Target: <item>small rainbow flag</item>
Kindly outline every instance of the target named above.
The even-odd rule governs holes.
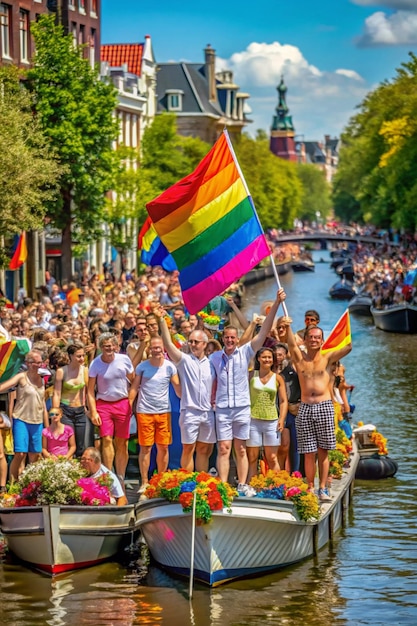
[[[245,274],[270,253],[267,243],[250,195],[235,156],[228,134],[225,130],[211,150],[192,173],[172,186],[146,206],[157,234],[173,257],[180,273],[179,277],[184,302],[190,313],[197,313],[214,297],[222,293],[236,280]]]
[[[28,253],[27,250],[26,236],[26,232],[22,232],[22,233],[18,238],[14,252],[12,257],[9,263],[9,270],[15,270],[22,266],[26,262]]]
[[[148,216],[139,233],[138,238],[138,247],[141,251],[141,262],[152,267],[158,265],[162,267],[167,271],[172,271],[178,269],[173,258],[161,241],[156,232],[150,217]]]
[[[351,331],[349,311],[347,309],[340,318],[332,330],[329,336],[323,344],[321,348],[321,352],[322,354],[341,349],[351,343]]]
[[[20,340],[16,340],[5,342],[0,345],[0,383],[8,380],[18,372],[24,360],[25,356],[29,351],[30,347],[29,342],[25,339]]]

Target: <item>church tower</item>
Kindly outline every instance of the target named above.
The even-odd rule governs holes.
[[[295,145],[295,131],[292,120],[292,116],[288,115],[289,109],[286,103],[286,97],[287,87],[285,86],[283,77],[281,77],[281,81],[277,88],[278,94],[278,104],[276,108],[276,113],[273,118],[270,137],[270,151],[277,156],[287,160],[297,162],[298,158]]]

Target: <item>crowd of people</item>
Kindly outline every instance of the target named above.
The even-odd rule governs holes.
[[[313,491],[317,457],[320,483],[318,497],[327,500],[328,450],[335,447],[334,402],[342,406],[342,414],[348,411],[345,400],[334,392],[336,378],[340,386],[339,362],[351,347],[324,355],[320,354],[323,337],[317,311],[306,311],[304,329],[293,333],[289,316],[276,316],[286,296],[281,288],[263,314],[247,320],[238,305],[243,293],[238,283],[208,305],[208,313],[218,312],[219,329],[208,328],[203,314],[188,314],[182,300],[178,274],[155,266],[141,276],[123,273],[119,280],[87,271],[80,281],[61,285],[47,272],[44,293],[38,303],[24,297],[14,307],[0,306],[0,334],[3,340],[24,339],[31,345],[20,372],[0,385],[0,393],[4,400],[4,422],[0,422],[0,489],[4,490],[7,480],[16,480],[25,466],[43,457],[78,457],[86,468],[93,464],[96,471],[114,471],[117,499],[121,504],[127,464],[129,437],[137,431],[139,445],[140,493],[143,498],[149,479],[152,447],[156,446],[156,466],[159,473],[168,469],[173,420],[170,389],[178,396],[182,468],[207,472],[214,462],[221,480],[232,481],[231,457],[236,465],[237,488],[241,495],[255,495],[248,482],[258,472],[261,453],[272,470],[299,471],[301,454],[307,482]]]

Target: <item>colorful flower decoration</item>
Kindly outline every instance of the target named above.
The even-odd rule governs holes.
[[[227,509],[229,513],[233,497],[237,495],[236,490],[226,483],[206,472],[191,472],[181,469],[156,474],[151,478],[150,483],[145,492],[146,498],[163,498],[169,501],[179,502],[186,513],[192,511],[193,507],[194,493],[196,497],[196,519],[203,523],[207,523],[211,520],[213,511]]]
[[[43,459],[35,463],[29,464],[20,476],[18,482],[9,486],[7,493],[0,495],[0,506],[9,507],[39,506],[49,504],[76,505],[82,504],[87,505],[105,505],[110,503],[110,483],[111,479],[109,475],[103,475],[96,479],[87,476],[85,471],[77,460],[68,460],[63,457]]]
[[[379,432],[375,430],[371,435],[371,439],[372,443],[378,447],[378,454],[381,455],[388,455],[387,439],[380,433]]]
[[[264,475],[259,475],[252,478],[249,484],[258,491],[256,497],[263,498],[271,498],[279,500],[287,500],[292,502],[300,520],[305,521],[313,519],[318,519],[320,512],[318,499],[314,493],[309,492],[307,484],[303,481],[302,476],[299,472],[293,472],[291,475],[285,471],[276,472],[272,470],[268,470]]]

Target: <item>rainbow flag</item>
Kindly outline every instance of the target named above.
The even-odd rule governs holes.
[[[184,302],[190,313],[197,313],[214,297],[222,293],[236,280],[245,274],[270,253],[261,225],[226,131],[224,131],[211,150],[192,173],[172,186],[146,206],[155,229],[161,240],[173,257],[180,273],[179,278]]]
[[[167,271],[172,271],[178,269],[173,258],[161,241],[156,232],[150,217],[147,217],[138,235],[138,247],[141,251],[141,262],[152,267],[158,265],[162,267]]]
[[[20,340],[16,340],[5,342],[0,345],[0,383],[8,380],[18,372],[24,360],[25,356],[29,351],[30,347],[29,342],[25,339]]]
[[[351,343],[351,331],[349,311],[347,309],[340,318],[332,330],[329,336],[323,344],[320,352],[324,354],[329,352],[341,349]]]
[[[18,238],[14,252],[12,257],[9,263],[9,270],[15,270],[22,266],[26,261],[28,253],[27,250],[26,236],[26,232],[22,232],[22,233]]]

